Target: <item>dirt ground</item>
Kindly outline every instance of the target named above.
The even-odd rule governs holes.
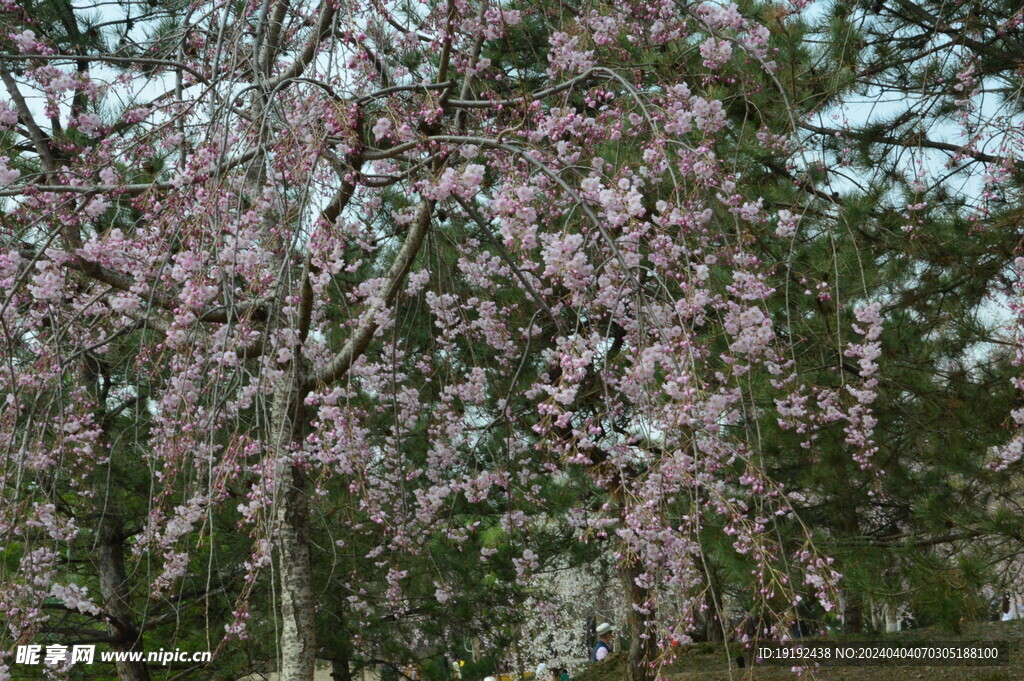
[[[750,653],[744,654],[749,664],[743,669],[738,669],[733,661],[731,671],[724,645],[697,644],[680,649],[676,660],[662,671],[669,681],[788,681],[796,679],[814,679],[825,681],[1024,681],[1024,621],[983,623],[967,626],[960,635],[927,629],[911,630],[898,634],[864,637],[838,637],[830,640],[853,642],[860,640],[903,642],[970,642],[1005,641],[1010,643],[1009,665],[1003,666],[911,666],[907,665],[824,667],[797,676],[789,667],[750,665]],[[613,655],[576,676],[573,681],[626,681],[625,653]],[[730,645],[729,653],[733,660],[744,653],[740,645]]]

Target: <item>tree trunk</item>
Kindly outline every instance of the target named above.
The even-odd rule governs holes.
[[[313,681],[316,648],[315,639],[315,604],[313,595],[308,526],[308,513],[304,473],[295,466],[285,465],[279,481],[282,493],[277,512],[277,525],[280,554],[281,604],[282,625],[281,632],[281,681]]]
[[[513,643],[517,677],[518,681],[525,681],[525,669],[521,653],[520,641],[521,637],[521,631],[518,627],[515,629]]]
[[[844,604],[843,621],[845,633],[862,633],[864,626],[863,599],[861,595],[852,591],[845,594]]]
[[[641,573],[640,566],[631,561],[622,567],[621,573],[629,599],[628,619],[630,628],[630,646],[628,656],[627,681],[652,681],[655,677],[655,663],[658,657],[657,642],[653,631],[649,631],[645,622],[655,620],[654,605],[650,601],[649,589],[637,585],[637,579]]]
[[[711,563],[706,559],[705,567],[708,583],[703,598],[703,606],[696,619],[693,640],[697,642],[722,642],[726,636],[723,631],[722,604],[718,594],[721,580],[717,571]]]
[[[332,659],[331,675],[332,681],[354,681],[351,670],[350,661],[347,656],[343,658],[339,656]]]
[[[315,600],[313,595],[308,506],[305,476],[300,468],[289,463],[289,449],[299,432],[299,417],[303,409],[303,397],[300,393],[297,366],[289,369],[274,393],[271,424],[273,436],[275,464],[278,475],[278,496],[275,517],[279,555],[280,592],[282,624],[280,639],[281,660],[280,681],[313,681],[316,653],[315,622]]]
[[[104,611],[115,619],[114,626],[117,632],[117,639],[111,645],[115,652],[139,652],[143,650],[142,635],[138,628],[130,606],[124,558],[124,536],[120,524],[108,511],[103,516],[98,529],[98,539],[96,553],[100,590]],[[145,661],[115,661],[116,670],[119,681],[151,681]]]
[[[884,620],[881,616],[881,611],[873,601],[869,600],[868,603],[870,613],[872,629],[877,632],[883,631]]]
[[[637,583],[644,569],[636,557],[630,556],[628,550],[623,550],[623,562],[619,569],[619,573],[626,591],[628,602],[628,619],[630,630],[630,644],[628,656],[627,681],[655,681],[655,664],[658,657],[657,641],[653,631],[646,626],[646,621],[655,622],[657,616],[656,607],[647,588]],[[610,485],[611,494],[617,503],[620,523],[625,527],[630,508],[621,474],[616,474]]]
[[[863,595],[851,589],[846,592],[846,608],[844,614],[844,627],[846,633],[861,633],[864,629],[864,600]],[[853,503],[843,505],[840,510],[841,518],[841,532],[848,537],[856,537],[860,535],[860,521]],[[874,620],[873,610],[869,604],[869,616]]]
[[[709,586],[705,596],[705,603],[706,609],[704,615],[707,642],[720,642],[724,641],[723,625],[721,617],[721,605],[716,592],[718,580],[715,578]]]
[[[884,607],[885,619],[885,629],[886,633],[893,633],[901,631],[901,622],[898,616],[898,612],[896,607],[890,604],[886,603]]]
[[[338,616],[340,620],[335,633],[332,637],[331,644],[334,648],[331,657],[332,664],[331,673],[332,681],[353,681],[352,666],[352,647],[346,622],[347,618],[343,608],[339,608]]]
[[[102,490],[107,499],[107,506],[101,516],[97,529],[96,558],[100,592],[104,611],[111,619],[111,623],[116,633],[116,640],[110,644],[115,652],[143,652],[142,635],[130,603],[130,592],[124,560],[124,543],[125,537],[122,520],[117,513],[108,485]],[[105,408],[105,397],[100,386],[99,379],[102,369],[100,361],[86,352],[80,370],[80,376],[99,406],[98,415],[104,431],[98,445],[109,460],[113,459],[113,451],[108,436],[110,425]],[[115,661],[115,668],[119,681],[151,681],[145,661]]]

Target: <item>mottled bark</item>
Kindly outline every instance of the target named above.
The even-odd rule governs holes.
[[[282,625],[280,639],[281,658],[280,681],[312,681],[316,654],[315,619],[315,601],[313,595],[308,506],[305,476],[300,468],[289,463],[289,448],[298,435],[304,396],[300,393],[297,367],[292,367],[275,390],[272,417],[274,455],[278,472],[278,494],[275,518],[275,528],[277,535]]]
[[[281,493],[276,519],[279,548],[279,565],[281,584],[281,651],[282,657],[280,681],[312,681],[316,651],[315,634],[315,602],[313,596],[309,538],[308,506],[305,491],[305,476],[299,468],[289,465],[283,467],[280,479]]]

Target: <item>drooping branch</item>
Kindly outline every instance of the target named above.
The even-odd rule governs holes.
[[[300,53],[288,68],[281,74],[268,82],[267,89],[274,90],[283,82],[302,74],[313,61],[322,42],[326,40],[333,32],[336,13],[336,3],[328,1],[321,4],[319,14],[319,20],[306,44]]]
[[[16,108],[18,116],[28,131],[41,163],[47,174],[52,174],[56,172],[56,166],[54,162],[48,140],[34,119],[33,115],[20,91],[17,83],[5,65],[0,61],[0,75]]]
[[[371,299],[342,349],[320,370],[312,374],[308,381],[309,386],[332,383],[342,377],[367,348],[379,326],[378,315],[387,308],[391,306],[401,289],[406,276],[420,250],[430,226],[434,207],[433,201],[424,198],[419,205],[415,219],[412,223],[403,243],[385,277],[385,282],[378,294]]]

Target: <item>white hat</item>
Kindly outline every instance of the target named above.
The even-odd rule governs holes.
[[[597,626],[596,631],[597,635],[600,636],[608,632],[615,630],[615,627],[605,621]]]

